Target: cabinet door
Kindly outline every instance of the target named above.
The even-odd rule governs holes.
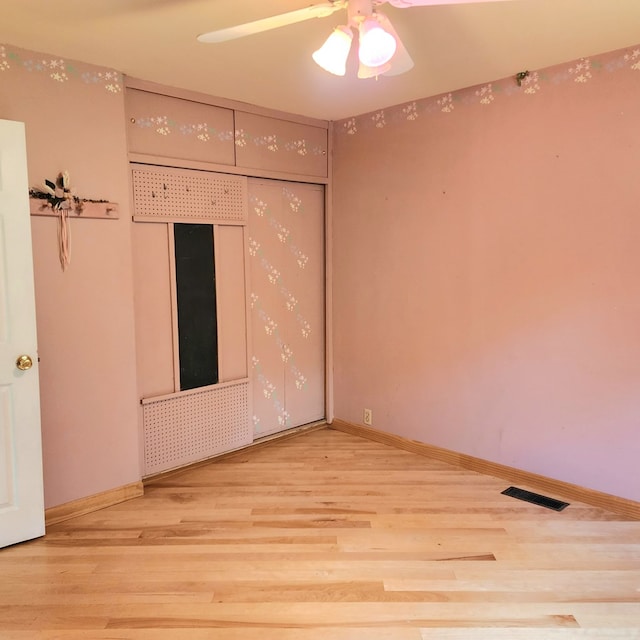
[[[328,176],[327,149],[328,130],[324,128],[237,111],[235,115],[236,166],[291,173],[300,175],[324,177]]]
[[[129,88],[125,96],[128,127],[127,133],[129,152],[165,157],[201,161],[231,165],[235,163],[233,128],[233,110]]]
[[[254,431],[258,437],[322,419],[324,415],[324,199],[322,187],[284,182],[251,180],[249,186],[249,245],[251,276],[252,372],[254,395]]]

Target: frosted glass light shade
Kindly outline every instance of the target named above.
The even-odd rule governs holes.
[[[385,73],[391,69],[391,64],[387,63],[378,67],[370,67],[360,62],[358,71],[356,76],[360,79],[376,78],[380,75]]]
[[[339,26],[330,35],[320,49],[319,49],[312,54],[313,60],[320,66],[327,71],[335,75],[344,76],[346,72],[346,62],[350,50],[353,37],[352,30],[345,26]]]
[[[359,31],[359,58],[361,63],[368,67],[379,67],[390,61],[396,50],[397,44],[395,38],[389,33],[383,29],[374,17],[369,17],[360,24]]]

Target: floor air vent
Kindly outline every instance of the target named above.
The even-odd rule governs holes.
[[[502,494],[512,497],[556,511],[561,511],[570,504],[545,496],[511,486],[502,492]]]

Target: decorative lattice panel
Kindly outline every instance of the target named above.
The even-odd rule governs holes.
[[[145,475],[149,475],[195,462],[252,443],[252,429],[250,425],[248,399],[248,380],[237,383],[208,388],[196,393],[191,392],[157,399],[147,399],[143,401]]]
[[[168,219],[177,221],[204,220],[229,224],[246,224],[247,216],[247,181],[245,177],[200,171],[150,167],[140,168],[133,167],[132,174],[134,205],[134,212],[136,219]]]

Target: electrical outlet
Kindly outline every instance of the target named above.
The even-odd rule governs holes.
[[[363,414],[363,421],[365,425],[371,426],[372,424],[372,410],[370,409],[365,408]]]

